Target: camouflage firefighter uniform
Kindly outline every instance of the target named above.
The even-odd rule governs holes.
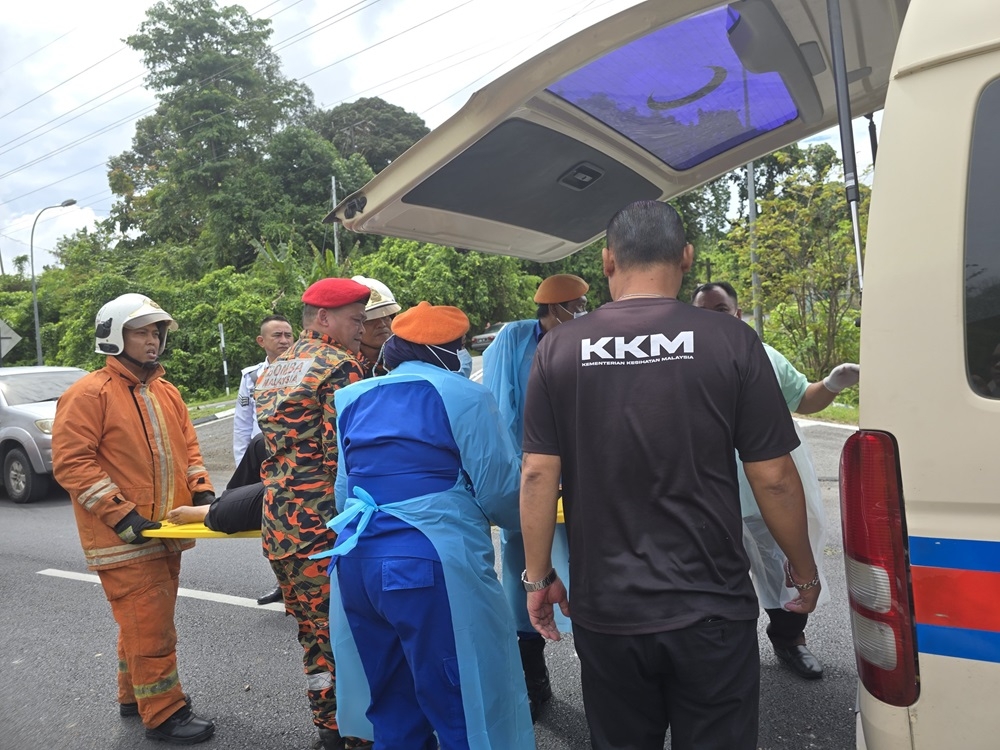
[[[335,535],[324,523],[336,515],[333,489],[338,459],[334,394],[340,388],[363,379],[364,372],[352,354],[329,336],[307,328],[293,346],[270,365],[256,386],[257,415],[269,454],[262,467],[265,490],[263,521],[263,546],[283,592],[286,610],[297,619],[307,682],[307,690],[315,725],[336,730],[335,672],[328,622],[330,583],[325,561],[309,561],[310,554],[333,547]]]

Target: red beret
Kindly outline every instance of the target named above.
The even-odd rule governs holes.
[[[539,286],[534,298],[534,302],[540,304],[559,304],[571,301],[584,296],[589,289],[589,285],[580,277],[570,274],[558,274],[546,278]]]
[[[434,306],[422,300],[417,306],[411,308],[395,317],[391,325],[392,332],[401,338],[413,343],[422,344],[441,345],[452,342],[466,334],[470,326],[468,318],[460,309],[450,306]]]
[[[310,285],[305,291],[301,299],[304,303],[319,308],[333,309],[352,303],[367,303],[371,290],[366,286],[350,279],[340,278],[324,278]]]

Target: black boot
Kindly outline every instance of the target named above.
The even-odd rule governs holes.
[[[280,587],[276,587],[274,590],[256,600],[258,605],[265,605],[276,602],[283,601],[283,595]]]
[[[535,638],[519,638],[518,642],[522,666],[524,673],[531,717],[533,724],[537,719],[543,705],[551,699],[552,693],[548,670],[545,663],[544,656],[545,640],[541,637]]]
[[[185,705],[156,728],[147,728],[145,732],[147,739],[162,741],[173,744],[187,745],[200,743],[210,738],[214,734],[215,726],[212,721],[203,719],[197,716]]]
[[[119,712],[121,717],[129,717],[138,716],[139,714],[138,704],[134,702],[130,703],[119,704]],[[186,706],[190,709],[192,706],[192,702],[190,698],[187,694],[183,695]]]
[[[317,750],[344,750],[345,746],[344,741],[338,730],[318,726],[319,741],[313,747]]]
[[[372,750],[373,746],[372,741],[349,737],[343,737],[338,730],[325,727],[317,726],[319,739],[313,747],[316,750]]]

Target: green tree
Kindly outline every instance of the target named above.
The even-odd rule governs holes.
[[[339,105],[329,110],[317,111],[308,117],[308,124],[333,144],[342,155],[349,156],[355,154],[361,155],[376,174],[430,131],[419,116],[376,97],[358,99],[352,102]]]
[[[534,309],[531,299],[540,280],[522,273],[517,261],[511,257],[456,250],[452,248],[397,239],[386,239],[376,252],[351,259],[347,275],[358,274],[377,279],[388,286],[404,309],[425,300],[433,304],[447,304],[459,307],[468,315],[473,335],[491,322],[533,317]]]
[[[779,180],[773,196],[761,200],[755,231],[761,289],[761,304],[766,317],[763,338],[781,351],[812,380],[818,380],[840,361],[857,361],[859,334],[854,322],[858,312],[857,277],[852,229],[840,182],[833,179],[838,162],[829,158],[828,146],[806,148],[798,165]],[[750,300],[750,234],[746,219],[739,219],[723,244],[739,261],[740,275],[731,279],[744,300]],[[862,185],[862,217],[866,217],[870,191]],[[867,230],[863,220],[862,237]]]
[[[118,199],[112,210],[112,219],[131,247],[147,247],[160,242],[196,243],[209,220],[213,200],[224,185],[256,185],[252,180],[239,181],[236,176],[258,164],[273,136],[286,125],[300,121],[311,106],[311,92],[303,85],[287,80],[280,72],[280,60],[266,44],[271,33],[269,20],[254,20],[242,6],[218,7],[213,0],[172,0],[151,5],[138,33],[126,38],[127,45],[141,53],[148,72],[146,83],[157,94],[158,106],[155,113],[139,121],[131,150],[110,160],[109,182]],[[226,247],[227,236],[213,232],[216,255],[225,262],[237,259],[243,247],[236,238]]]

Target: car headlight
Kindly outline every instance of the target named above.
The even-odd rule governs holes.
[[[52,431],[53,419],[44,419],[35,421],[35,425],[40,432],[50,435]]]

